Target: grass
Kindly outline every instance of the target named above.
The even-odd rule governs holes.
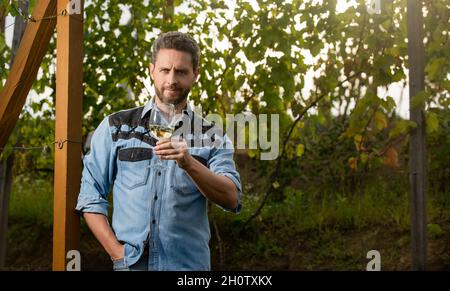
[[[10,220],[17,220],[32,221],[45,227],[49,227],[52,225],[53,215],[53,179],[34,178],[24,175],[15,177],[13,184],[9,205],[9,216]]]
[[[362,195],[350,195],[327,192],[306,194],[299,190],[290,187],[285,189],[286,199],[280,203],[267,204],[256,221],[272,221],[285,224],[286,228],[300,232],[315,230],[332,227],[343,229],[363,228],[372,225],[388,225],[397,227],[401,229],[410,229],[410,213],[409,209],[410,199],[408,191],[390,190],[386,187],[367,187]],[[428,193],[427,208],[428,220],[431,222],[450,215],[450,195]],[[243,195],[243,212],[234,218],[234,223],[239,224],[246,220],[255,212],[261,201],[262,196],[248,195]],[[218,216],[227,216],[216,211]],[[278,224],[279,228],[284,225]]]
[[[403,270],[409,268],[410,261],[410,237],[409,194],[407,190],[378,183],[361,191],[362,194],[333,193],[325,190],[319,193],[307,193],[291,187],[284,189],[286,200],[276,203],[269,203],[247,229],[243,230],[241,226],[256,210],[263,198],[246,190],[243,197],[243,210],[240,215],[234,215],[213,207],[211,214],[219,229],[224,261],[219,261],[219,247],[217,237],[213,228],[211,244],[213,269],[262,270],[365,270],[367,250],[375,249],[381,251],[384,269]],[[9,233],[9,261],[15,268],[36,269],[45,269],[51,261],[51,244],[53,209],[53,179],[33,179],[26,176],[15,177],[10,201],[9,216],[10,220]],[[428,194],[428,232],[431,249],[430,254],[436,269],[450,269],[446,261],[450,261],[449,239],[450,229],[450,195],[436,194]],[[82,242],[81,249],[91,263],[90,269],[109,268],[109,261],[100,247],[82,222]],[[28,256],[43,256],[29,261]],[[33,252],[25,253],[21,250],[28,248]]]
[[[313,195],[308,195],[299,190],[290,188],[285,191],[289,192],[286,199],[280,203],[275,203],[267,205],[256,220],[263,221],[274,221],[278,223],[286,223],[285,227],[291,229],[301,232],[318,229],[319,230],[332,226],[344,229],[351,228],[362,228],[370,225],[381,224],[395,225],[403,229],[409,228],[409,200],[407,192],[395,193],[397,192],[381,192],[372,188],[368,188],[363,195],[353,196],[349,196],[342,194],[335,194],[325,193]],[[243,202],[244,208],[240,216],[236,217],[237,223],[244,221],[254,213],[259,205],[261,197],[257,196],[243,196]],[[284,225],[277,224],[280,228]]]
[[[387,186],[367,187],[362,195],[349,195],[327,192],[308,194],[289,186],[285,190],[286,199],[280,203],[267,204],[256,221],[276,221],[279,227],[283,227],[300,232],[315,230],[331,227],[335,227],[343,229],[360,228],[379,224],[396,226],[402,229],[408,229],[410,224],[409,201],[409,195],[408,191],[391,190]],[[33,221],[47,227],[52,225],[53,215],[53,179],[35,179],[25,176],[19,176],[15,178],[10,199],[9,210],[9,219],[18,220]],[[437,219],[450,215],[450,195],[428,195],[428,215],[430,223]],[[238,225],[245,221],[255,212],[261,201],[261,196],[248,194],[243,196],[243,212],[237,216],[233,216],[221,211],[215,211],[215,216],[222,216],[233,219],[233,224]],[[434,225],[431,229],[438,229]]]
[[[382,253],[384,269],[397,270],[408,270],[410,266],[410,229],[409,192],[398,187],[390,187],[382,182],[371,187],[369,186],[358,194],[349,195],[327,191],[306,194],[299,190],[292,188],[285,189],[286,198],[283,202],[268,204],[256,219],[246,228],[239,229],[246,220],[255,212],[261,201],[262,197],[250,194],[243,197],[243,210],[241,215],[235,216],[214,209],[213,214],[223,236],[233,233],[222,246],[225,251],[225,261],[217,264],[223,266],[233,266],[233,269],[258,270],[364,270],[367,263],[366,255],[369,250],[375,249]],[[430,254],[436,270],[448,268],[448,263],[438,263],[441,257],[450,258],[450,253],[446,246],[449,242],[450,216],[450,195],[436,194],[429,193],[428,198],[428,231]],[[217,249],[215,259],[218,260]]]

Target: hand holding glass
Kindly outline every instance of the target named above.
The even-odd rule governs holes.
[[[158,140],[163,139],[167,139],[171,138],[175,128],[175,105],[168,103],[162,103],[161,106],[163,108],[157,108],[156,103],[154,107],[151,111],[148,127],[152,136]],[[157,159],[157,165],[162,165],[160,158]]]

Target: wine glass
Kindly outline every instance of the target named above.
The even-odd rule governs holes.
[[[155,105],[152,109],[150,115],[149,122],[148,126],[151,134],[154,138],[158,140],[163,139],[167,139],[171,138],[175,128],[174,123],[175,112],[175,108],[174,104],[168,103],[161,103],[159,107],[155,104]],[[162,161],[158,156],[156,163],[157,166],[162,166]]]

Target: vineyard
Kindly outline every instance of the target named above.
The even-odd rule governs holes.
[[[82,25],[76,35],[77,44],[68,41],[67,48],[58,43],[69,30],[58,29],[48,35],[48,48],[29,46],[42,56],[40,67],[34,64],[35,80],[17,82],[31,87],[30,93],[23,98],[24,106],[17,109],[17,122],[2,118],[8,114],[6,103],[9,89],[8,84],[15,57],[22,57],[19,44],[26,27],[30,25],[65,25],[56,22],[56,18],[70,16],[58,15],[61,0],[0,0],[0,140],[6,144],[0,144],[0,222],[0,270],[51,270],[55,216],[54,192],[60,193],[58,181],[67,176],[58,162],[67,159],[79,176],[81,164],[71,151],[87,154],[91,134],[105,117],[117,111],[143,105],[155,94],[148,72],[153,43],[160,32],[179,31],[189,33],[201,47],[200,76],[189,96],[192,106],[201,109],[204,115],[215,114],[225,119],[230,114],[278,115],[279,152],[276,159],[267,160],[260,158],[268,149],[249,147],[252,137],[249,123],[244,130],[247,148],[236,150],[235,159],[243,187],[242,212],[237,215],[228,213],[209,202],[208,209],[211,233],[212,270],[365,270],[369,260],[366,256],[370,250],[380,251],[382,270],[417,270],[413,248],[417,237],[426,236],[426,270],[450,270],[450,2],[446,0],[381,0],[380,12],[372,13],[364,0],[343,1],[335,0],[174,0],[138,1],[132,0],[84,1]],[[111,261],[82,219],[78,226],[82,270],[111,270]],[[412,52],[421,51],[407,46],[413,39],[408,18],[412,16],[409,2],[418,2],[422,7],[418,15],[423,23],[423,55],[411,58]],[[64,88],[78,88],[66,94],[82,95],[82,102],[64,110],[68,116],[78,109],[82,118],[79,124],[70,118],[66,127],[57,125],[64,108],[56,103],[64,96]],[[412,168],[422,153],[424,172],[424,214],[413,203],[414,181]],[[67,80],[57,73],[57,46],[70,60]],[[53,6],[56,13],[45,11],[45,18],[33,19],[33,9],[45,3]],[[79,128],[79,139],[64,135],[61,128]],[[417,235],[414,231],[416,216],[427,220]],[[418,133],[423,132],[423,147],[417,151]],[[69,188],[79,186],[79,178],[77,183],[68,181]],[[421,75],[423,80],[421,89],[416,84]],[[415,73],[422,61],[422,74]]]

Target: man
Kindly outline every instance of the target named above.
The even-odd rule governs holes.
[[[179,32],[170,32],[161,35],[154,43],[151,63],[149,68],[156,92],[155,98],[144,106],[118,112],[105,118],[92,137],[90,153],[85,156],[81,187],[76,208],[83,216],[89,227],[111,258],[115,270],[210,270],[210,255],[209,246],[210,232],[207,214],[207,200],[212,201],[224,209],[238,213],[240,208],[241,184],[233,159],[233,146],[226,135],[213,135],[210,139],[215,141],[216,146],[196,142],[196,147],[188,147],[192,142],[204,138],[214,127],[192,111],[187,103],[187,97],[199,74],[199,46],[190,36]],[[183,133],[176,138],[157,140],[150,134],[147,126],[151,110],[165,111],[165,104],[174,104],[177,112],[183,115],[183,120],[193,121],[180,123],[178,127]],[[111,186],[113,194],[113,206],[112,229],[107,219],[108,195]],[[200,134],[193,132],[195,121],[201,120]],[[155,162],[160,158],[162,165]]]

